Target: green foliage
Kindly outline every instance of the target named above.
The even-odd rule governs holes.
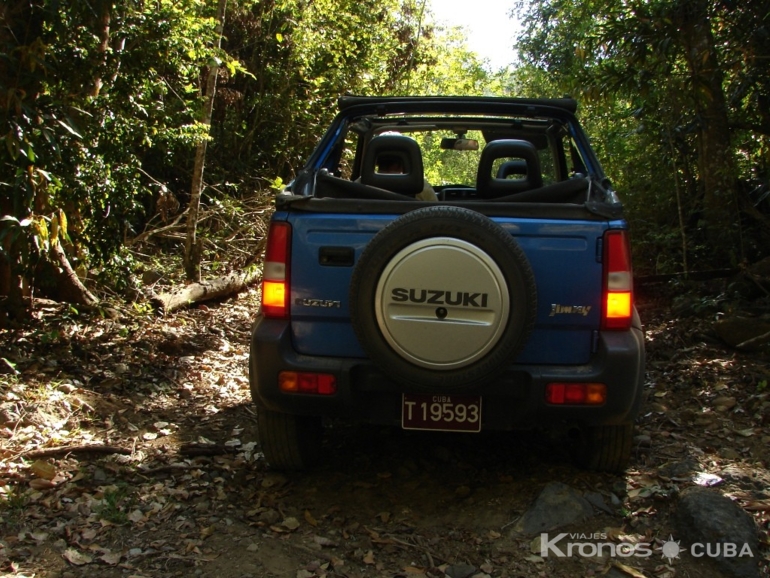
[[[738,259],[757,259],[770,247],[766,220],[753,211],[738,212],[748,204],[745,193],[770,177],[770,159],[767,155],[770,126],[770,102],[767,98],[768,49],[767,32],[770,17],[761,2],[751,1],[737,6],[694,1],[549,0],[518,4],[525,30],[518,44],[525,66],[514,74],[518,85],[528,92],[550,95],[571,94],[581,101],[580,116],[588,128],[599,155],[628,208],[640,270],[653,274],[689,269],[734,265]],[[671,256],[661,260],[661,252]]]
[[[25,491],[19,486],[13,485],[7,485],[0,489],[0,525],[5,526],[14,526],[19,525],[23,521],[26,508],[29,502],[29,498]]]
[[[189,148],[206,136],[204,130],[193,121],[199,100],[198,77],[202,66],[218,54],[213,50],[215,22],[206,3],[199,0],[162,0],[151,4],[128,2],[116,6],[106,1],[94,3],[78,0],[65,6],[50,0],[19,11],[10,26],[25,33],[4,36],[3,55],[12,74],[3,75],[0,92],[8,95],[1,131],[6,144],[0,151],[0,210],[17,221],[5,220],[0,233],[20,241],[20,223],[59,222],[63,215],[67,220],[76,258],[93,266],[108,267],[131,229],[143,219],[151,200],[149,170],[161,181],[188,163]],[[9,261],[19,260],[23,271],[34,265],[34,255],[45,253],[43,229],[39,226],[15,246]]]
[[[95,508],[95,512],[99,518],[116,525],[123,525],[128,523],[128,511],[133,504],[133,500],[130,495],[128,488],[124,483],[119,486],[111,486],[104,489],[99,505]]]
[[[125,240],[140,233],[154,214],[157,191],[167,189],[183,204],[188,200],[194,146],[207,138],[206,181],[235,196],[289,182],[325,129],[341,94],[488,93],[502,88],[466,48],[457,32],[435,29],[423,0],[258,0],[229,0],[221,49],[216,48],[218,35],[214,3],[198,0],[129,1],[117,4],[106,0],[42,0],[32,3],[15,0],[0,40],[0,104],[4,113],[0,126],[0,190],[0,267],[13,267],[15,273],[30,276],[52,242],[64,241],[74,269],[116,287],[123,285],[135,265],[124,251]],[[215,105],[211,129],[199,122],[208,65],[219,64]]]

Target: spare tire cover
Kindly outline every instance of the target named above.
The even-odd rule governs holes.
[[[365,351],[387,376],[396,381],[408,383],[417,389],[440,391],[485,383],[507,367],[524,345],[534,324],[536,311],[536,292],[534,276],[525,255],[511,234],[482,214],[456,206],[433,206],[412,211],[395,220],[374,236],[363,252],[353,272],[350,295],[351,320],[357,336]]]

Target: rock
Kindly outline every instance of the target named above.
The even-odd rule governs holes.
[[[598,492],[585,492],[584,498],[595,508],[609,514],[613,514],[613,511],[606,503],[603,496]]]
[[[688,478],[690,474],[700,469],[700,466],[697,461],[691,458],[680,461],[667,463],[658,470],[658,474],[666,478]]]
[[[576,490],[560,482],[551,482],[542,491],[531,508],[524,514],[514,527],[513,532],[531,536],[586,519],[593,515],[593,509],[590,503]]]
[[[756,339],[770,332],[770,322],[762,319],[747,317],[736,316],[728,318],[721,319],[715,323],[714,328],[719,337],[726,343],[732,347],[747,351],[753,351],[766,350],[770,349],[770,338],[766,339]]]
[[[718,557],[711,558],[721,568],[725,575],[737,578],[759,578],[759,540],[756,526],[752,518],[741,508],[731,500],[716,491],[700,487],[692,487],[683,491],[675,512],[674,521],[678,534],[691,545],[696,544],[711,545],[712,551],[716,552],[717,544],[722,548]],[[739,553],[746,544],[751,550],[753,557],[749,555],[728,557],[724,555],[723,544],[736,544]]]

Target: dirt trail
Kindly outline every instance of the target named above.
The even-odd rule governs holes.
[[[763,555],[768,556],[768,512],[770,508],[767,360],[731,352],[709,336],[708,319],[673,319],[667,307],[647,305],[642,312],[648,334],[647,410],[639,422],[632,466],[624,476],[590,473],[574,468],[563,443],[537,432],[469,435],[425,434],[337,422],[328,424],[323,465],[313,472],[285,474],[270,471],[260,457],[247,382],[248,333],[257,304],[253,292],[228,303],[181,312],[166,318],[127,317],[120,321],[80,319],[55,306],[39,311],[35,328],[1,335],[6,362],[0,380],[0,448],[5,485],[1,509],[0,570],[3,576],[74,577],[85,576],[328,577],[411,576],[571,577],[576,576],[718,577],[723,574],[707,559],[684,554],[669,563],[659,549],[676,531],[669,520],[679,492],[692,483],[692,475],[674,476],[670,467],[688,463],[705,480],[749,510],[760,529]],[[610,541],[643,541],[658,549],[648,558],[541,557],[531,538],[512,533],[512,526],[549,482],[560,481],[581,492],[599,492],[608,508],[584,521],[557,531],[599,535]],[[129,449],[128,455],[78,451],[35,459],[24,457],[35,448],[100,444]]]

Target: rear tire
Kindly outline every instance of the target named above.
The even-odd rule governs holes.
[[[589,427],[582,429],[575,456],[579,466],[589,470],[602,471],[617,473],[624,472],[630,460],[633,436],[633,423]]]
[[[256,404],[258,433],[260,446],[267,462],[272,468],[280,470],[301,470],[311,467],[319,462],[323,430],[321,418],[316,416],[298,416],[272,411],[258,403]]]

